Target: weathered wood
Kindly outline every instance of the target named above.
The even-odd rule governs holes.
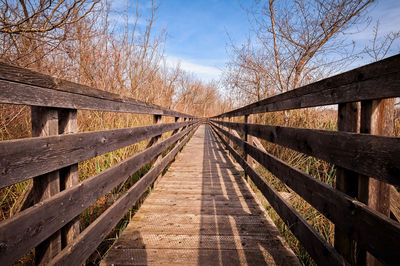
[[[151,147],[151,146],[156,144],[161,141],[162,137],[162,134],[161,134],[151,138],[147,145],[147,147]],[[156,124],[162,124],[162,116],[158,115],[153,115],[153,123]],[[149,165],[152,166],[155,164],[159,163],[162,157],[162,154],[161,154],[157,156],[157,157],[150,161]],[[153,186],[155,186],[157,181],[156,180],[153,184]]]
[[[146,147],[146,148],[150,147],[155,144],[158,143],[158,142],[162,136],[162,134],[158,134],[160,135],[157,135],[151,138],[149,142]],[[162,116],[160,115],[153,115],[153,124],[157,125],[158,124],[162,124]]]
[[[31,107],[31,113],[32,135],[34,137],[40,137],[52,135],[57,135],[59,130],[59,125],[58,110],[53,108]],[[33,179],[32,194],[34,203],[38,203],[50,198],[60,192],[60,180],[58,171],[54,171],[44,175],[34,177]],[[58,231],[42,242],[35,248],[35,263],[38,265],[46,265],[57,253],[61,251],[61,233]]]
[[[395,99],[383,100],[365,101],[361,102],[361,120],[360,133],[367,133],[377,135],[384,135],[389,136],[393,134],[394,114],[394,105]],[[359,177],[358,192],[358,197],[360,201],[366,204],[371,208],[381,213],[386,216],[390,216],[390,185],[371,178],[367,175]],[[360,250],[357,255],[357,263],[369,265],[382,265],[373,256],[364,250]]]
[[[146,250],[142,249],[121,249],[119,253],[114,253],[106,257],[99,265],[125,265],[123,264],[135,265],[209,265],[213,260],[209,258],[218,258],[222,265],[239,265],[242,261],[244,265],[288,265],[291,258],[282,255],[278,256],[274,255],[280,250],[273,251],[274,257],[268,251],[248,250],[244,253],[234,249],[199,249],[201,248],[186,249],[188,248],[178,249],[174,247],[169,249],[163,248],[165,249],[146,248]],[[197,240],[198,239],[194,239],[193,243]],[[217,261],[215,265],[219,265]]]
[[[399,97],[400,93],[400,55],[396,55],[380,61],[331,77],[322,80],[285,93],[280,94],[214,117],[226,117],[269,112],[326,105],[377,99]]]
[[[190,138],[190,134],[176,146],[163,158],[144,176],[136,183],[98,218],[87,228],[80,234],[78,238],[57,255],[51,263],[53,265],[80,265],[92,254],[101,242],[130,208],[143,194],[148,188],[157,178],[163,170],[171,161],[183,146]]]
[[[398,221],[400,221],[400,194],[396,189],[395,187],[391,186],[390,195],[390,210],[393,215],[397,220]]]
[[[338,131],[342,131],[359,133],[360,123],[360,103],[355,103],[339,104],[338,109]],[[341,167],[336,167],[336,180],[335,184],[336,188],[351,197],[356,198],[358,194],[358,174],[354,172]],[[345,259],[355,266],[355,254],[357,254],[355,241],[350,238],[347,233],[343,232],[339,227],[335,227],[334,240],[334,246]]]
[[[252,181],[262,193],[291,231],[301,243],[318,265],[319,264],[340,265],[347,264],[343,257],[319,235],[317,231],[313,227],[309,225],[307,221],[271,187],[268,184],[262,177],[258,175],[248,163],[246,159],[242,158],[221,136],[218,132],[214,130],[215,134],[220,138],[220,140],[231,153],[235,159],[242,167]]]
[[[273,265],[278,264],[299,265],[298,260],[282,240],[277,229],[260,205],[256,203],[251,189],[243,180],[240,173],[212,134],[208,126],[201,125],[195,134],[161,180],[156,188],[145,201],[128,226],[103,260],[101,265],[120,264],[147,264],[155,261],[159,264],[166,261],[168,265],[175,265],[181,262],[192,265],[231,265],[256,263]],[[170,181],[177,185],[177,176],[181,177],[182,185],[186,184],[187,175],[190,175],[191,192],[186,185],[179,193],[175,193],[169,189]],[[136,254],[147,254],[139,260],[127,255],[131,249],[137,250]],[[203,181],[212,184],[216,194],[209,194],[209,185],[204,185]],[[234,187],[238,190],[226,195],[226,189]],[[160,254],[165,254],[159,262]],[[159,189],[164,186],[168,189]]]
[[[172,135],[177,134],[175,133],[179,132],[179,128],[174,130],[173,131],[171,134]],[[174,120],[175,123],[178,123],[180,118],[181,117],[175,117]]]
[[[13,140],[0,142],[0,163],[1,167],[0,176],[0,188],[23,181],[34,176],[50,172],[88,159],[141,141],[181,127],[192,124],[194,122],[182,122],[130,128],[101,131],[34,138]]]
[[[240,123],[228,123],[213,120],[213,122],[243,132],[247,131],[251,135],[289,148],[313,156],[342,167],[362,174],[369,175],[388,183],[396,185],[400,185],[400,138],[383,136],[377,136],[366,134],[358,134],[347,132],[336,132],[332,131],[308,129]]]
[[[248,129],[246,126],[244,132],[244,141],[251,143],[253,143],[253,141],[254,137],[250,134],[249,135]],[[244,118],[244,122],[245,124],[252,123],[254,122],[254,118],[253,115],[245,115]],[[246,150],[245,152],[245,157],[248,164],[252,167],[254,167],[254,161],[251,157],[251,156],[246,153]],[[233,147],[232,141],[230,139],[230,146]]]
[[[10,65],[0,62],[0,102],[4,103],[21,104],[52,107],[93,110],[140,113],[185,117],[194,117],[192,116],[171,110],[152,104],[146,103],[130,98],[122,97],[118,95],[83,85],[56,78],[46,75]]]
[[[61,109],[58,111],[59,121],[59,134],[70,134],[78,132],[77,115],[77,110],[67,109]],[[78,184],[79,182],[78,164],[74,164],[67,167],[63,168],[59,170],[60,178],[60,190],[68,189]],[[61,237],[62,249],[74,240],[72,239],[76,238],[80,231],[79,227],[80,227],[79,217],[77,217],[68,224],[62,228]]]
[[[386,263],[397,261],[400,257],[398,252],[399,246],[398,239],[400,239],[400,225],[379,213],[371,209],[364,204],[354,199],[307,174],[306,174],[275,157],[262,151],[238,138],[231,135],[225,130],[213,123],[214,128],[226,136],[232,139],[235,144],[242,150],[246,149],[251,156],[268,170],[292,189],[315,208],[339,227],[351,237],[367,248],[367,250]],[[381,232],[378,234],[371,234],[377,227]]]
[[[2,244],[2,249],[0,249],[0,260],[6,264],[10,264],[58,230],[63,226],[70,221],[107,192],[122,182],[145,164],[158,155],[164,150],[190,131],[196,125],[192,125],[183,131],[123,161],[93,177],[87,179],[78,185],[66,190],[62,191],[49,199],[42,202],[0,223],[0,241]]]

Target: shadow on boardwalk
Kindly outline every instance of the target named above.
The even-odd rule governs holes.
[[[212,133],[211,128],[203,125],[199,127],[197,131],[165,175],[160,180],[153,192],[147,198],[128,226],[103,260],[102,265],[220,265],[294,265],[298,264],[297,258],[281,238],[277,229],[271,220],[267,218],[261,206],[257,204],[249,187]]]
[[[242,265],[282,264],[293,265],[298,263],[297,259],[293,258],[293,254],[281,240],[277,228],[273,225],[272,221],[265,216],[261,206],[257,203],[248,186],[240,173],[235,167],[220,143],[212,132],[211,127],[205,127],[202,185],[201,224],[199,250],[199,264],[204,265],[218,264],[223,265]]]

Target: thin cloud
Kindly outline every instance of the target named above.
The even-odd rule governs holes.
[[[175,66],[179,64],[181,68],[187,72],[193,73],[194,74],[199,78],[205,81],[217,80],[219,77],[222,71],[216,67],[211,66],[202,64],[199,64],[182,58],[174,56],[169,56],[169,54],[166,58],[167,65],[171,66],[171,67]]]

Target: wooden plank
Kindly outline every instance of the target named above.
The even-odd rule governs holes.
[[[161,140],[162,134],[160,134],[151,138],[146,147],[147,148],[151,147],[151,146],[156,144]],[[162,116],[160,115],[153,115],[153,124],[162,124]],[[156,158],[150,163],[151,165],[159,161],[162,156],[161,155]]]
[[[400,255],[398,252],[399,246],[398,239],[400,239],[400,225],[379,213],[369,208],[364,204],[356,200],[320,181],[306,174],[277,158],[254,147],[231,135],[226,131],[213,124],[214,128],[226,136],[232,139],[235,144],[243,150],[245,146],[251,156],[268,170],[292,189],[315,208],[339,227],[353,239],[358,241],[377,257],[384,262],[389,262],[398,260]],[[377,227],[380,231],[379,234],[371,234]],[[384,245],[379,243],[385,243]]]
[[[394,115],[394,107],[395,99],[383,100],[365,101],[361,102],[361,119],[360,132],[378,135],[384,135],[388,136],[393,135]],[[379,212],[386,216],[390,217],[390,185],[369,177],[369,175],[359,175],[358,194],[358,199],[369,206],[370,208]],[[358,252],[357,263],[369,265],[378,265],[379,263],[376,258],[362,248]]]
[[[67,109],[61,109],[58,111],[59,121],[59,134],[72,134],[78,132],[77,115],[77,110]],[[60,176],[60,190],[68,189],[76,185],[78,185],[79,181],[78,164],[74,164],[67,167],[63,168],[59,170]],[[72,221],[62,228],[61,233],[61,243],[63,248],[69,244],[75,238],[79,235],[80,231],[80,224],[79,217],[75,217]]]
[[[400,97],[400,55],[396,55],[380,61],[331,77],[322,80],[293,90],[288,92],[277,95],[248,105],[214,117],[227,117],[286,110],[327,105],[378,99]]]
[[[233,128],[242,132],[248,131],[251,135],[289,148],[324,160],[326,161],[361,174],[370,175],[382,181],[399,186],[400,184],[400,138],[383,136],[377,136],[366,134],[359,134],[347,132],[340,132],[321,130],[308,129],[240,123],[227,123],[214,120],[211,122]]]
[[[124,97],[111,93],[83,85],[56,78],[46,75],[10,65],[0,62],[0,102],[4,103],[21,104],[65,108],[94,110],[138,113],[155,114],[184,117],[193,117],[193,116],[167,109],[156,105],[143,102],[130,98]],[[29,95],[34,96],[29,100]],[[48,95],[43,94],[46,91]],[[62,100],[66,101],[63,104]]]
[[[247,214],[260,215],[264,212],[258,208],[249,208],[246,210],[242,207],[231,207],[227,206],[227,207],[221,206],[223,207],[218,207],[218,213],[216,213],[216,210],[205,206],[201,208],[195,208],[191,206],[188,207],[184,206],[173,206],[172,210],[167,208],[172,208],[171,206],[169,207],[161,205],[150,205],[145,209],[150,213],[154,212],[159,213],[163,213],[190,214],[188,213],[197,214],[203,214],[208,215],[212,214],[227,215],[234,213],[238,215],[243,214]]]
[[[181,123],[173,123],[158,125],[92,132],[33,138],[5,141],[0,142],[0,188],[23,181],[37,175],[44,174],[97,156],[141,141],[146,139],[174,129],[194,123],[192,122],[185,122]]]
[[[146,234],[175,234],[179,231],[179,234],[188,235],[214,235],[218,233],[218,235],[233,235],[233,230],[237,230],[238,236],[257,236],[270,237],[270,232],[266,231],[264,227],[259,225],[249,224],[231,225],[228,218],[228,223],[219,222],[219,217],[215,217],[218,222],[216,225],[214,218],[214,223],[210,223],[206,224],[198,223],[197,224],[189,223],[184,224],[180,223],[173,223],[175,222],[167,218],[167,221],[160,221],[154,224],[149,224],[147,221],[143,222],[134,222],[133,226],[128,228],[126,233],[130,233],[135,231],[139,231]]]
[[[291,257],[285,256],[285,254],[280,254],[280,249],[273,252],[274,257],[267,251],[247,250],[244,252],[239,252],[236,250],[229,250],[221,249],[217,250],[203,249],[184,249],[180,250],[175,248],[167,249],[153,249],[148,248],[144,249],[121,249],[121,253],[109,255],[99,264],[102,265],[156,265],[221,265],[217,263],[213,264],[211,258],[216,258],[223,265],[239,265],[242,260],[247,265],[297,265],[296,261]]]
[[[0,260],[6,264],[10,264],[20,257],[67,223],[79,214],[107,192],[122,182],[145,164],[163,151],[193,129],[197,125],[192,126],[181,132],[113,166],[95,176],[85,180],[78,185],[57,194],[51,198],[40,203],[0,223],[0,242],[3,243],[3,247],[0,251]]]
[[[360,103],[355,103],[339,104],[338,109],[338,131],[342,131],[359,133],[360,123]],[[358,174],[354,172],[341,167],[336,167],[336,180],[335,184],[336,188],[351,197],[356,198],[358,193]],[[356,248],[356,242],[349,237],[347,233],[342,231],[339,227],[335,227],[334,240],[334,245],[338,252],[343,255],[345,259],[355,266],[355,254],[357,254]]]
[[[230,223],[230,219],[234,220],[236,224],[240,225],[244,224],[253,225],[254,228],[256,225],[267,230],[273,229],[274,225],[268,222],[265,218],[265,214],[261,215],[245,214],[238,214],[220,215],[194,214],[193,213],[187,214],[153,213],[150,215],[146,215],[146,213],[142,213],[142,209],[140,209],[137,215],[134,216],[131,221],[134,223],[146,221],[149,224],[158,224],[162,221],[168,222],[170,217],[173,224],[199,224],[197,223],[206,224],[215,224],[217,219],[217,223],[226,224]]]
[[[179,203],[179,207],[186,208],[186,207],[197,208],[217,207],[220,208],[240,208],[259,209],[259,205],[257,203],[247,200],[241,200],[238,198],[233,201],[229,201],[229,198],[225,198],[225,199],[217,201],[218,200],[211,200],[183,201]],[[149,200],[146,205],[156,207],[175,208],[178,204],[176,198],[169,199],[165,196],[164,198],[155,200]],[[173,210],[170,211],[173,212]]]
[[[183,146],[190,138],[190,134],[182,141],[153,167],[149,172],[138,181],[97,219],[84,230],[73,243],[65,248],[62,252],[57,255],[51,263],[53,265],[77,265],[81,264],[94,252],[97,247],[131,207],[143,194],[148,188],[157,178],[163,170],[171,161]]]
[[[59,125],[58,110],[53,108],[31,107],[31,113],[32,135],[34,137],[39,137],[53,135],[57,135],[59,130]],[[39,203],[50,198],[60,192],[60,180],[58,171],[54,171],[44,175],[34,177],[33,179],[32,194],[34,203]],[[35,248],[35,263],[38,265],[46,265],[57,253],[61,251],[61,233],[57,231],[42,242]]]
[[[240,156],[221,136],[217,131],[214,131],[226,148],[230,150],[235,159],[242,167],[248,173],[249,177],[266,198],[271,205],[292,232],[302,244],[317,264],[342,265],[347,263],[334,248],[330,246],[306,220],[271,187],[267,184],[265,180],[254,171],[250,166],[245,159]]]
[[[239,242],[241,247],[239,249],[254,250],[259,250],[259,245],[268,246],[278,245],[279,241],[275,236],[271,235],[267,238],[261,235],[244,236],[232,235],[225,236],[213,235],[189,235],[175,234],[171,235],[163,234],[156,234],[142,235],[142,243],[134,241],[137,236],[134,234],[127,234],[126,237],[119,239],[119,245],[123,245],[123,247],[127,249],[134,248],[141,248],[144,244],[147,248],[170,249],[168,248],[185,249],[195,249],[199,247],[205,249],[218,249],[216,248],[234,250],[238,249],[235,243]]]
[[[396,189],[395,187],[391,186],[390,195],[390,210],[393,215],[397,220],[398,221],[400,221],[400,194]]]

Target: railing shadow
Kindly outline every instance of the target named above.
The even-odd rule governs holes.
[[[216,139],[210,127],[206,124],[204,138],[204,152],[202,180],[201,223],[200,227],[199,250],[198,261],[200,265],[210,265],[213,261],[220,265],[250,265],[270,263],[283,264],[293,264],[288,258],[293,256],[281,242],[278,231],[274,225],[266,219],[260,207],[251,194],[248,187],[219,142]]]

